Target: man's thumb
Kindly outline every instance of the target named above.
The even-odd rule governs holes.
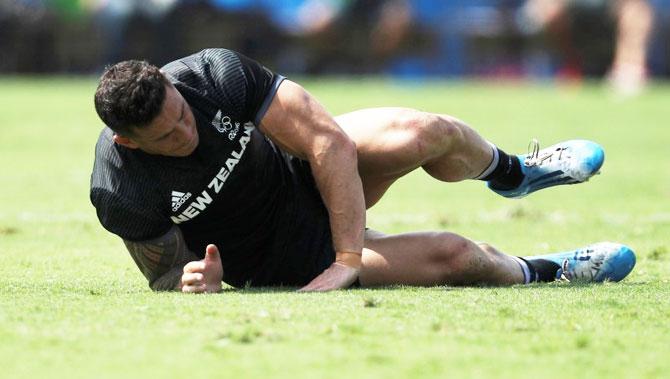
[[[206,247],[205,262],[206,263],[212,263],[221,264],[219,252],[218,248],[214,244],[210,244]]]

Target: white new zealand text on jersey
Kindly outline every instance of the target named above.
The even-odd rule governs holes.
[[[208,191],[208,189],[216,195],[220,192],[224,184],[239,162],[246,150],[246,147],[250,140],[251,133],[255,127],[252,122],[247,122],[244,126],[244,135],[241,136],[239,142],[239,150],[233,150],[227,159],[224,166],[222,166],[216,176],[211,180],[207,186],[198,197],[196,197],[182,213],[177,216],[172,216],[171,220],[176,224],[191,220],[205,210],[210,203],[214,200]]]

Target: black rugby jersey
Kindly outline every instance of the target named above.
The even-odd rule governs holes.
[[[327,267],[333,255],[327,211],[313,182],[308,163],[282,152],[256,128],[270,104],[283,78],[250,59],[226,49],[208,49],[165,65],[162,70],[188,103],[196,120],[200,144],[189,157],[170,157],[147,154],[138,149],[129,149],[112,142],[112,130],[104,128],[97,142],[90,197],[102,226],[126,240],[139,241],[155,238],[164,234],[175,224],[179,226],[190,250],[202,258],[207,244],[214,243],[220,249],[226,282],[237,286],[250,282],[261,285],[281,283],[289,284],[307,281]],[[298,254],[298,263],[289,263]]]

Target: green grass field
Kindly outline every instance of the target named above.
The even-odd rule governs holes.
[[[550,189],[516,201],[496,197],[479,182],[441,185],[418,171],[398,183],[368,215],[368,226],[387,232],[433,229],[454,231],[517,254],[538,254],[604,240],[622,241],[635,249],[639,260],[633,272],[624,282],[576,286],[562,283],[504,288],[393,288],[352,290],[321,294],[301,294],[288,290],[227,290],[220,294],[187,296],[179,293],[152,293],[118,238],[103,231],[87,198],[94,143],[101,126],[92,107],[94,79],[2,79],[0,85],[0,378],[212,377],[305,378],[585,377],[656,378],[670,377],[670,168],[668,159],[670,86],[657,86],[641,97],[622,103],[597,85],[573,88],[440,82],[407,85],[376,81],[304,81],[307,88],[321,99],[332,114],[369,106],[400,105],[456,115],[509,152],[524,152],[532,136],[545,145],[575,137],[598,140],[608,154],[601,175],[584,185]]]

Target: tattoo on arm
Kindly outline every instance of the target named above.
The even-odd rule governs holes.
[[[155,291],[162,291],[179,289],[181,276],[183,272],[183,268],[186,263],[200,259],[186,247],[186,243],[180,230],[177,226],[173,226],[166,234],[158,238],[146,241],[136,242],[124,240],[125,245],[142,274],[148,279],[150,287]]]

